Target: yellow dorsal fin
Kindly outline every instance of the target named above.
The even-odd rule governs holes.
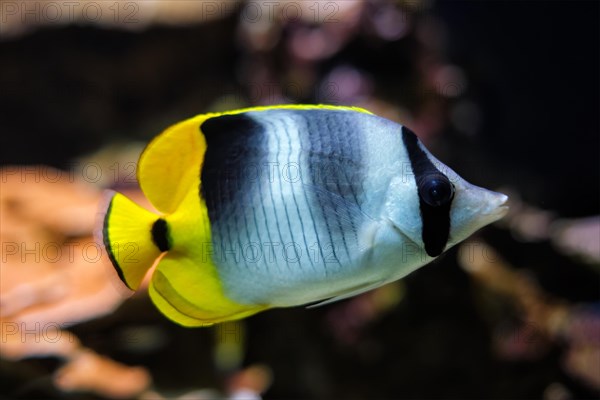
[[[169,214],[175,211],[187,193],[191,185],[197,178],[200,172],[200,167],[206,147],[205,141],[199,130],[200,121],[196,117],[171,126],[150,142],[140,157],[138,169],[138,179],[142,190],[153,205],[162,213]]]
[[[372,114],[363,108],[354,107],[327,105],[293,105],[264,106],[240,109],[217,113],[202,114],[176,124],[168,128],[150,142],[140,157],[138,171],[138,180],[143,191],[153,205],[161,212],[167,214],[173,213],[184,198],[190,187],[198,178],[206,149],[206,141],[200,130],[200,126],[205,120],[223,115],[230,115],[248,112],[256,112],[280,109],[303,110],[329,110],[352,111]]]

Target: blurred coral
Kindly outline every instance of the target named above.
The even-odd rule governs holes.
[[[124,297],[111,280],[117,277],[101,247],[93,240],[92,233],[96,222],[98,206],[102,196],[100,191],[65,172],[42,167],[29,167],[17,168],[10,167],[1,169],[2,189],[0,196],[0,210],[3,216],[0,237],[2,241],[3,259],[0,308],[3,320],[10,319],[29,325],[51,323],[68,325],[109,313],[121,303]]]
[[[514,190],[506,189],[500,189],[505,193],[510,193],[509,199],[510,210],[506,217],[497,224],[508,228],[516,239],[523,242],[529,242],[550,241],[560,253],[580,259],[589,264],[600,266],[600,216],[591,216],[583,218],[559,218],[555,212],[544,210],[528,204],[521,200],[520,196]]]
[[[338,341],[346,345],[351,346],[361,339],[361,336],[369,325],[382,318],[400,302],[404,295],[404,288],[402,282],[397,281],[348,300],[341,303],[331,308],[327,316],[327,323],[332,333]]]
[[[2,35],[4,39],[21,35],[41,26],[59,26],[72,24],[85,25],[91,25],[132,30],[139,30],[155,24],[182,25],[206,22],[225,17],[239,9],[240,0],[228,0],[221,2],[174,0],[167,1],[159,0],[135,0],[124,2],[91,1],[59,2],[48,0],[33,0],[20,2],[3,2],[2,9]]]
[[[549,341],[561,343],[565,346],[564,367],[566,371],[596,389],[600,389],[600,315],[600,308],[598,304],[586,305],[574,305],[564,300],[551,296],[526,275],[517,271],[489,246],[483,243],[471,241],[461,245],[459,252],[459,264],[481,285],[501,295],[514,304],[522,316],[523,323],[517,330],[517,335],[497,335],[495,344],[498,354],[507,358],[531,357],[540,354],[543,350],[543,341]]]
[[[0,170],[1,188],[0,197],[2,260],[0,287],[0,322],[2,326],[1,357],[10,360],[19,360],[24,358],[55,356],[65,361],[56,381],[58,387],[65,390],[90,390],[107,397],[122,398],[131,397],[146,388],[150,382],[149,372],[142,368],[132,368],[104,358],[81,346],[77,337],[65,330],[68,326],[113,312],[127,296],[115,283],[118,278],[107,257],[92,236],[97,216],[98,205],[102,196],[100,190],[67,172],[40,166],[36,167],[7,167]],[[124,374],[132,379],[121,379]]]
[[[264,365],[252,365],[244,369],[243,369],[236,373],[228,380],[227,389],[230,399],[242,400],[243,399],[260,399],[262,394],[267,391],[271,384],[273,379],[273,375],[271,369]]]
[[[185,400],[209,400],[218,399],[241,400],[261,400],[262,394],[266,392],[272,383],[272,372],[270,368],[260,363],[255,365],[251,365],[232,374],[226,383],[225,394],[215,389],[207,388],[199,389],[195,389],[176,395],[171,394],[166,395],[158,391],[149,390],[142,393],[139,397],[140,400],[164,400],[168,399]]]
[[[581,258],[583,261],[600,266],[600,216],[594,216],[590,217],[577,219],[558,219],[554,221],[551,227],[551,239],[556,248],[565,254]]]
[[[377,114],[410,125],[425,141],[444,132],[447,103],[463,95],[467,87],[466,73],[456,65],[445,64],[435,55],[442,45],[443,39],[439,21],[430,14],[425,22],[418,17],[431,6],[428,2],[418,1],[405,2],[353,0],[301,2],[287,0],[270,3],[247,2],[241,12],[237,38],[241,46],[242,59],[237,68],[238,81],[246,95],[249,105],[273,104],[305,101],[332,104],[355,105],[369,109]],[[359,68],[356,64],[363,68],[377,62],[389,64],[387,68],[402,70],[395,79],[404,79],[413,74],[418,78],[403,81],[401,93],[393,93],[390,100],[383,99],[380,94],[387,91],[387,87],[376,87],[375,78]],[[351,49],[359,48],[362,42],[373,48],[391,52],[387,58],[370,62],[367,54],[363,63],[348,62],[343,54]],[[479,124],[469,124],[473,109],[462,109],[469,112],[455,112],[459,127],[475,134]],[[417,99],[409,110],[394,103],[400,99],[411,95]],[[421,41],[422,51],[412,51],[409,44],[416,40]],[[395,51],[407,51],[402,57],[395,57]],[[262,18],[250,18],[249,15],[262,15]]]
[[[509,188],[502,188],[503,192],[509,196],[509,212],[498,224],[509,229],[515,238],[520,241],[527,242],[535,242],[549,239],[552,221],[557,217],[555,213],[537,208],[524,202],[516,191]]]
[[[64,362],[56,372],[53,381],[56,387],[65,392],[92,392],[103,397],[119,399],[127,398],[162,399],[171,397],[149,390],[152,380],[150,373],[145,367],[131,367],[102,356],[83,346],[74,334],[66,330],[69,326],[111,313],[130,295],[120,282],[108,259],[92,236],[102,195],[97,187],[79,178],[77,174],[36,165],[36,167],[7,167],[0,170],[1,188],[0,196],[2,259],[0,290],[1,358],[13,361],[34,357],[56,357]],[[242,322],[220,325],[215,332],[214,360],[218,368],[231,375],[226,389],[231,399],[258,399],[271,383],[271,372],[267,367],[259,365],[239,370],[245,347]],[[181,399],[211,398],[222,397],[213,389],[201,389],[182,395]],[[160,331],[144,329],[145,343],[136,343],[136,348],[143,349],[161,340]],[[126,194],[152,209],[139,190],[133,189],[130,181]],[[103,151],[94,157],[94,163],[101,166]],[[135,335],[139,341],[140,332],[136,331]]]
[[[144,367],[129,367],[97,354],[89,350],[81,350],[71,357],[68,363],[57,371],[54,380],[57,387],[65,391],[87,391],[97,393],[109,398],[121,399],[135,397],[149,387],[151,380],[149,372]]]

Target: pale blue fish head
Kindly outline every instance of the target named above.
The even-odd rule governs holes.
[[[471,184],[462,178],[457,173],[433,156],[419,141],[419,147],[439,172],[446,177],[451,184],[453,193],[449,211],[449,228],[447,241],[439,253],[464,240],[481,228],[502,218],[508,210],[506,203],[508,197],[503,194],[488,190]],[[406,161],[397,175],[391,179],[385,202],[385,206],[387,217],[401,235],[405,236],[422,249],[424,254],[425,245],[423,235],[423,214],[421,206],[421,199],[413,170],[410,162]],[[423,255],[432,258],[440,254],[435,254]]]

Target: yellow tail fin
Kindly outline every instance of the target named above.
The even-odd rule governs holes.
[[[120,193],[115,193],[110,200],[104,219],[102,233],[102,240],[109,257],[120,278],[130,289],[135,290],[139,287],[145,275],[163,251],[167,251],[169,247],[168,228],[166,221],[159,216],[139,206]]]

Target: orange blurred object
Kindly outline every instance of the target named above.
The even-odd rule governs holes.
[[[90,390],[107,397],[120,398],[130,397],[144,390],[150,383],[150,375],[145,369],[129,367],[104,358],[82,347],[77,337],[64,329],[68,326],[113,312],[129,295],[117,282],[118,278],[101,246],[93,240],[93,232],[102,195],[100,190],[66,172],[40,166],[36,167],[7,167],[0,170],[0,235],[2,266],[0,270],[0,320],[2,335],[0,342],[0,353],[2,358],[15,361],[23,358],[53,356],[66,361],[56,381],[58,387],[65,390]]]

